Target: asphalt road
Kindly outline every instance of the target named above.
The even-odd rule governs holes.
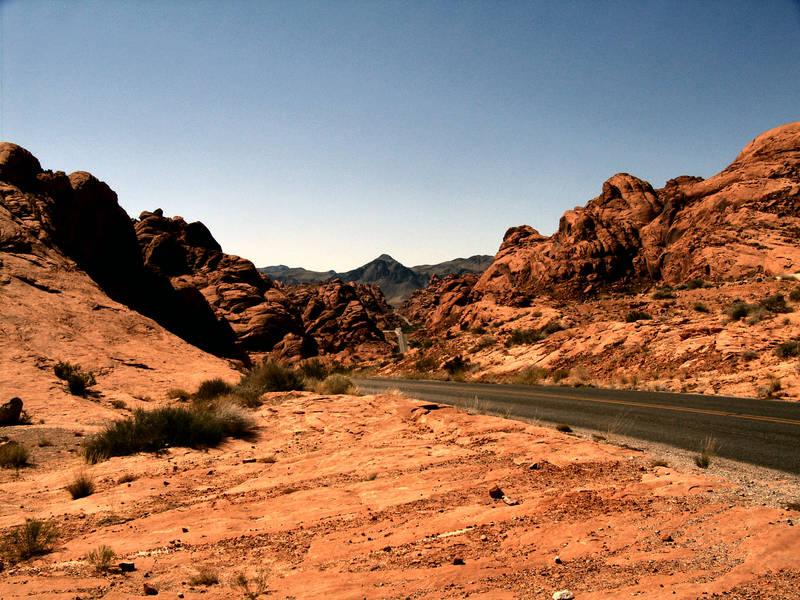
[[[369,378],[353,380],[364,393],[373,393],[392,388],[399,389],[410,397],[438,403],[469,405],[479,403],[483,408],[517,417],[540,419],[544,422],[559,423],[595,430],[602,434],[608,432],[666,444],[697,452],[709,436],[716,440],[718,456],[794,473],[800,475],[800,403],[717,396],[614,390],[584,387],[531,386]]]

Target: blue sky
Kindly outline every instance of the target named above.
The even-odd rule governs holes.
[[[710,176],[724,168],[747,142],[766,129],[800,119],[800,3],[791,0],[703,1],[359,2],[241,2],[4,0],[0,5],[2,24],[2,138],[29,148],[47,169],[89,171],[109,184],[131,216],[160,207],[168,214],[205,222],[226,251],[244,256],[260,266],[282,263],[316,269],[350,270],[385,252],[410,266],[479,253],[494,254],[507,227],[528,223],[547,235],[556,229],[560,214],[598,195],[605,180],[616,172],[629,172],[658,186],[681,174]]]

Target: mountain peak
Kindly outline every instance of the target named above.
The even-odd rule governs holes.
[[[377,261],[381,261],[393,263],[399,262],[389,255],[384,253],[377,257],[373,262]]]

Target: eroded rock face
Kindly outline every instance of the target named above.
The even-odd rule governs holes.
[[[305,333],[312,338],[320,353],[334,354],[349,348],[360,354],[388,354],[389,346],[381,329],[394,329],[398,324],[378,287],[373,285],[349,283],[336,279],[328,283],[287,286],[283,288],[293,301],[302,311],[302,320]]]
[[[260,274],[251,262],[237,256],[225,254],[208,229],[201,222],[188,223],[180,217],[166,218],[160,209],[153,212],[143,212],[134,226],[143,258],[148,268],[170,279],[176,288],[187,292],[193,289],[200,293],[218,316],[230,325],[242,346],[249,351],[271,351],[286,335],[304,336],[303,327],[298,312],[284,293],[273,285],[272,281]],[[301,342],[301,347],[310,350],[309,344]]]
[[[536,296],[583,297],[628,281],[645,285],[657,282],[675,284],[697,276],[712,280],[736,279],[759,274],[778,275],[800,271],[800,249],[797,242],[800,225],[800,121],[768,131],[749,143],[730,166],[709,180],[684,176],[669,181],[664,188],[656,190],[648,183],[628,174],[617,174],[604,183],[601,194],[584,206],[564,213],[557,232],[547,238],[526,225],[509,229],[493,262],[474,287],[472,298],[489,297],[502,304],[522,306]]]
[[[425,289],[414,292],[404,303],[401,308],[401,313],[413,322],[420,323],[427,321],[434,324],[441,325],[453,324],[460,314],[461,308],[468,304],[472,290],[480,275],[476,274],[464,274],[462,275],[449,275],[441,278],[434,275],[431,279],[430,285]]]
[[[359,349],[366,351],[377,344],[385,354],[389,348],[380,330],[395,326],[391,310],[378,287],[359,284],[346,284],[340,281],[306,286],[286,286],[277,284],[258,271],[250,261],[223,253],[220,246],[202,223],[188,223],[180,217],[166,218],[160,210],[142,213],[135,226],[145,264],[155,272],[170,278],[176,289],[199,291],[218,316],[230,324],[237,338],[246,350],[261,353],[270,352],[280,358],[297,358]]]
[[[135,231],[126,213],[118,204],[116,194],[105,184],[86,172],[77,172],[68,176],[62,172],[42,171],[37,160],[28,152],[15,144],[3,143],[0,147],[0,212],[0,252],[9,252],[53,269],[83,270],[113,299],[157,321],[167,329],[203,349],[223,356],[236,357],[242,356],[228,323],[219,321],[205,301],[194,292],[174,289],[168,279],[146,268],[139,252]]]

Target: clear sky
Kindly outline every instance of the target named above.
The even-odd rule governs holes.
[[[605,180],[616,172],[629,172],[658,186],[683,173],[708,177],[723,169],[746,143],[766,129],[800,119],[800,3],[791,0],[537,1],[270,1],[2,0],[2,84],[0,136],[32,150],[46,169],[88,171],[110,184],[131,216],[156,208],[207,224],[226,252],[242,255],[260,266],[282,263],[314,269],[350,270],[385,252],[410,266],[480,253],[495,254],[507,227],[528,223],[547,235],[556,229],[560,214],[598,195]]]

